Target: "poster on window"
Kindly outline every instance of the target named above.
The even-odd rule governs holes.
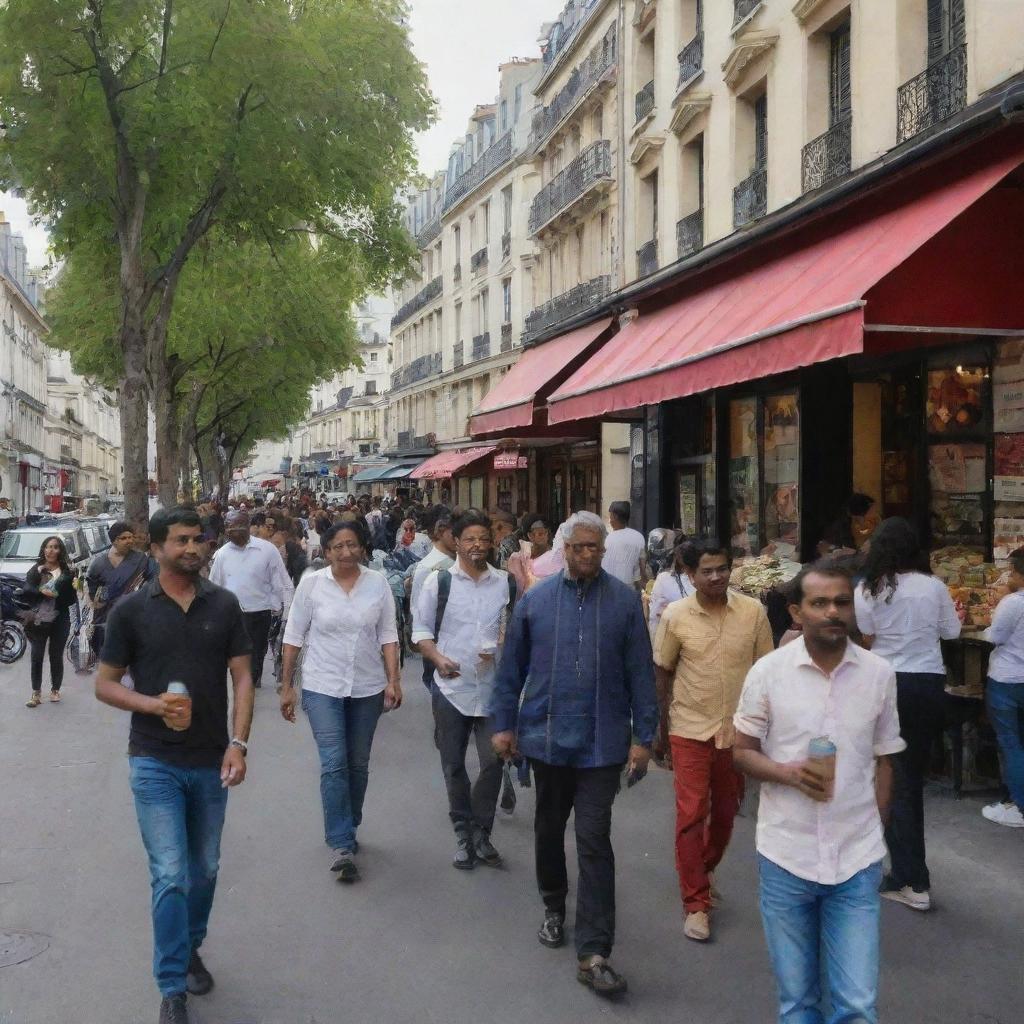
[[[994,446],[994,498],[998,501],[1024,501],[1024,434],[996,434]]]
[[[1024,545],[1024,519],[1018,518],[994,518],[993,557],[997,563],[1006,561],[1011,553]]]
[[[1024,380],[1015,380],[996,384],[993,393],[994,427],[997,432],[1013,433],[1024,432]]]
[[[1018,338],[1005,341],[999,344],[993,366],[992,376],[994,384],[1002,384],[1008,382],[1019,382],[1024,380],[1024,339]]]
[[[956,435],[977,430],[984,419],[984,389],[986,384],[984,367],[961,367],[929,371],[926,410],[928,431],[934,434]]]
[[[984,492],[986,488],[985,457],[985,447],[981,444],[963,444],[959,445],[932,445],[929,449],[929,478],[933,492],[948,494],[971,494]]]

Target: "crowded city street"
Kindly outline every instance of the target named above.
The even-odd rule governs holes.
[[[273,687],[258,691],[247,782],[231,794],[225,828],[218,894],[203,955],[218,984],[210,995],[189,1000],[195,1024],[446,1024],[484,1020],[500,1024],[561,1024],[597,1020],[743,1024],[770,1019],[775,995],[759,918],[753,836],[755,799],[750,794],[716,882],[722,894],[714,943],[700,946],[685,940],[673,861],[672,775],[654,767],[642,783],[618,796],[614,810],[618,918],[616,962],[630,980],[630,993],[619,1003],[599,1002],[575,981],[572,949],[547,950],[535,940],[541,912],[532,866],[534,789],[520,790],[514,815],[499,814],[493,836],[506,861],[500,870],[452,871],[444,791],[419,659],[411,659],[403,672],[405,703],[382,719],[375,744],[361,840],[361,881],[341,887],[326,868],[318,794],[316,749],[304,721],[294,728],[281,720]],[[23,711],[28,665],[0,668],[0,822],[0,932],[44,935],[49,948],[32,960],[0,970],[1,1024],[136,1024],[152,1015],[151,931],[147,909],[149,884],[128,787],[127,716],[96,702],[89,677],[69,675],[62,704]],[[1024,904],[1019,833],[982,820],[978,795],[957,802],[934,786],[927,794],[929,859],[940,895],[928,916],[883,902],[880,1008],[884,1020],[917,1024],[1017,1024],[1023,980],[1017,955]]]

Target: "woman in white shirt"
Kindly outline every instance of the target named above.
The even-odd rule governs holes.
[[[654,636],[663,613],[669,604],[692,595],[696,591],[691,574],[692,569],[685,564],[685,554],[691,542],[685,540],[678,543],[673,550],[673,562],[671,568],[659,573],[652,588],[649,605],[649,624],[651,636]]]
[[[293,679],[298,652],[304,649],[302,704],[318,747],[321,767],[321,787],[326,843],[333,851],[331,868],[344,883],[358,879],[356,832],[361,822],[373,736],[381,713],[399,707],[402,701],[396,611],[393,593],[385,576],[364,566],[369,543],[368,531],[361,520],[334,525],[320,538],[329,566],[304,576],[295,594],[285,632],[280,706],[283,718],[294,723],[296,698]]]
[[[894,756],[894,784],[891,815],[885,832],[891,860],[891,873],[883,882],[882,895],[917,910],[930,909],[930,879],[925,856],[923,789],[933,742],[944,726],[946,676],[939,640],[959,637],[961,625],[945,583],[931,575],[926,555],[911,524],[902,518],[885,519],[873,536],[864,567],[864,579],[855,592],[856,623],[869,650],[887,660],[896,673],[898,711],[902,738],[906,741],[907,749]]]

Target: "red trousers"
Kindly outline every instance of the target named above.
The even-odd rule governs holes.
[[[687,913],[708,911],[711,905],[709,872],[714,870],[722,859],[732,833],[734,819],[742,800],[744,789],[743,778],[734,767],[732,749],[716,749],[714,740],[699,741],[672,735],[670,739],[676,796],[676,862],[684,908]]]

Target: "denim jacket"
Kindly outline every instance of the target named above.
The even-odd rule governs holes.
[[[519,752],[544,763],[585,768],[625,764],[632,741],[650,747],[655,735],[658,715],[651,644],[637,591],[602,571],[592,582],[576,582],[565,571],[539,582],[517,602],[497,674],[491,712],[495,731],[517,731]]]

